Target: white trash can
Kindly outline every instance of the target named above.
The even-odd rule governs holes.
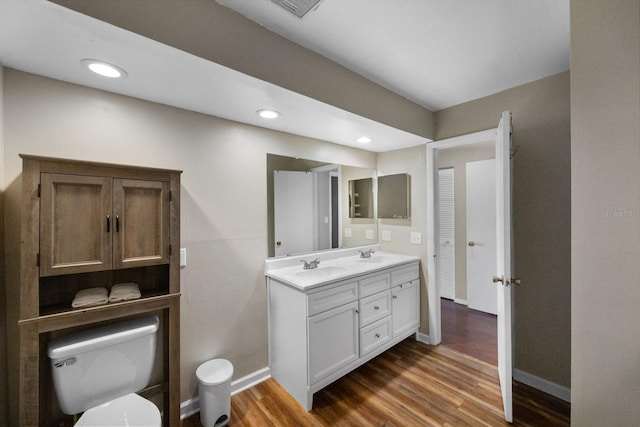
[[[204,427],[217,427],[226,426],[230,420],[230,406],[231,378],[233,374],[233,366],[228,360],[222,359],[213,359],[202,364],[196,369],[196,374],[199,384],[200,421]]]

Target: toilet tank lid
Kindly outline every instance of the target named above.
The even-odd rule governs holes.
[[[78,354],[117,344],[123,342],[132,340],[155,333],[158,329],[159,325],[159,320],[157,316],[151,316],[112,324],[97,328],[87,330],[60,337],[50,341],[48,345],[48,357],[53,360],[65,358]]]

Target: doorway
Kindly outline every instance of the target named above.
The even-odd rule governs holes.
[[[512,304],[512,284],[520,284],[521,280],[512,276],[513,263],[512,240],[511,191],[511,113],[505,110],[501,115],[497,128],[429,143],[426,148],[427,190],[427,279],[429,318],[429,344],[438,345],[442,340],[440,294],[438,286],[439,273],[437,259],[438,249],[438,161],[439,151],[449,148],[495,139],[496,179],[496,259],[495,272],[490,280],[497,288],[497,347],[498,359],[497,368],[501,389],[505,421],[513,421],[512,388],[513,369]]]
[[[440,344],[497,366],[497,352],[496,287],[490,282],[495,264],[495,140],[491,139],[467,145],[441,149],[438,156],[438,222],[439,236],[438,259],[442,340]],[[487,282],[478,279],[489,277]]]

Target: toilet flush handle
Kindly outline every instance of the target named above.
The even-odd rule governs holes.
[[[63,360],[63,361],[55,363],[54,366],[54,367],[59,368],[72,365],[76,363],[77,359],[74,357]]]

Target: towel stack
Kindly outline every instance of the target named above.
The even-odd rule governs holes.
[[[119,283],[121,284],[116,284],[111,288],[111,292],[108,299],[109,302],[118,302],[141,298],[141,293],[138,284],[134,283]]]
[[[102,287],[95,287],[81,290],[77,292],[73,301],[72,302],[72,308],[82,308],[95,306],[107,304],[109,300],[108,296],[108,292],[106,288]]]
[[[113,285],[110,294],[105,287],[99,287],[84,289],[77,292],[73,301],[72,302],[72,308],[84,308],[102,305],[112,302],[121,302],[141,298],[141,293],[138,284],[134,283],[122,283]]]

